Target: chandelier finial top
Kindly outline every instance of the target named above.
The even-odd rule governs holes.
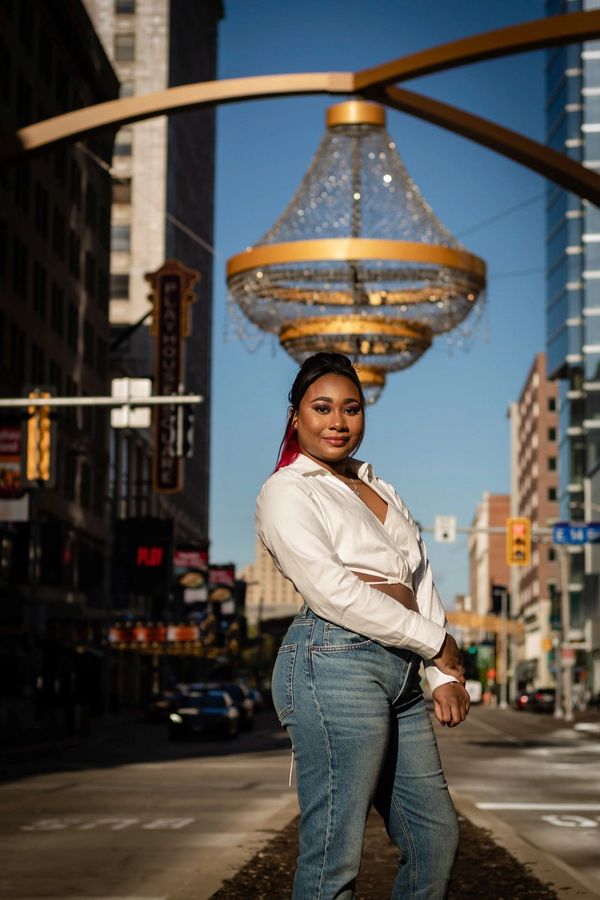
[[[326,127],[335,127],[351,125],[368,125],[386,127],[386,115],[385,108],[378,104],[362,100],[351,100],[329,106],[326,115]]]

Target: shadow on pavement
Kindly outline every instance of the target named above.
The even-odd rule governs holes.
[[[166,724],[147,722],[141,718],[131,718],[109,724],[103,729],[98,725],[91,736],[63,746],[28,748],[28,756],[17,748],[4,751],[0,760],[0,781],[13,781],[39,774],[119,767],[138,763],[165,762],[186,759],[229,756],[235,754],[265,753],[276,751],[288,751],[290,745],[287,735],[278,723],[274,712],[266,711],[257,715],[254,730],[240,734],[238,738],[221,740],[201,739],[170,742]]]

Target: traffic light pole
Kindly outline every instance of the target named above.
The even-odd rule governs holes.
[[[554,716],[568,722],[572,722],[574,718],[573,709],[573,677],[571,653],[573,652],[569,645],[570,625],[570,609],[568,583],[569,572],[568,553],[566,546],[560,546],[559,551],[560,581],[561,591],[561,625],[560,640],[557,650],[557,666],[556,681],[561,685],[556,694]]]

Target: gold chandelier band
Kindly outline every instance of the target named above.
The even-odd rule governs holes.
[[[263,301],[271,301],[276,300],[282,303],[301,303],[305,305],[351,306],[355,303],[350,287],[347,291],[335,290],[328,290],[323,288],[305,289],[282,287],[276,287],[268,284],[263,288],[256,288],[254,292],[256,297]],[[429,287],[413,290],[407,289],[401,290],[387,289],[383,291],[369,291],[369,306],[374,307],[380,307],[384,308],[401,305],[413,305],[429,303],[433,301],[447,299],[450,293],[447,289]],[[475,294],[471,293],[466,298],[473,303],[476,298]]]
[[[280,330],[279,339],[282,343],[299,340],[308,337],[330,335],[357,336],[362,335],[371,335],[406,338],[425,347],[430,346],[432,335],[431,329],[427,326],[420,323],[408,323],[404,321],[394,322],[373,317],[349,316],[335,316],[324,318],[308,318],[297,322],[284,324]]]
[[[386,112],[383,106],[362,100],[352,100],[331,106],[327,109],[326,122],[327,127],[334,127],[363,124],[384,127],[386,123]]]
[[[384,387],[386,380],[386,376],[384,371],[376,367],[360,364],[355,364],[354,368],[355,368],[362,386]]]
[[[328,238],[260,245],[229,258],[227,265],[227,279],[242,272],[272,265],[333,261],[371,260],[428,263],[466,271],[484,287],[486,279],[486,264],[482,259],[466,251],[428,243],[364,238]]]

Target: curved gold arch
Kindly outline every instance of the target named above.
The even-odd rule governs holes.
[[[175,111],[216,104],[277,96],[321,93],[334,94],[356,94],[373,99],[441,126],[486,146],[550,178],[568,190],[596,204],[600,202],[600,177],[567,157],[519,134],[450,106],[389,86],[393,82],[465,64],[524,51],[600,37],[600,9],[532,21],[462,39],[359,72],[313,73],[251,77],[186,85],[139,97],[124,98],[74,111],[25,127],[13,135],[0,139],[0,167],[19,160],[60,141],[73,140],[103,128],[111,128]]]
[[[506,27],[450,42],[394,60],[379,66],[368,68],[355,73],[355,91],[365,93],[372,86],[380,87],[397,82],[472,63],[522,52],[587,40],[598,37],[600,25],[600,10],[544,18]]]
[[[381,102],[398,110],[437,125],[469,139],[505,156],[550,179],[561,186],[600,206],[600,176],[564,154],[491,121],[446,104],[404,89],[387,87],[381,97]]]

